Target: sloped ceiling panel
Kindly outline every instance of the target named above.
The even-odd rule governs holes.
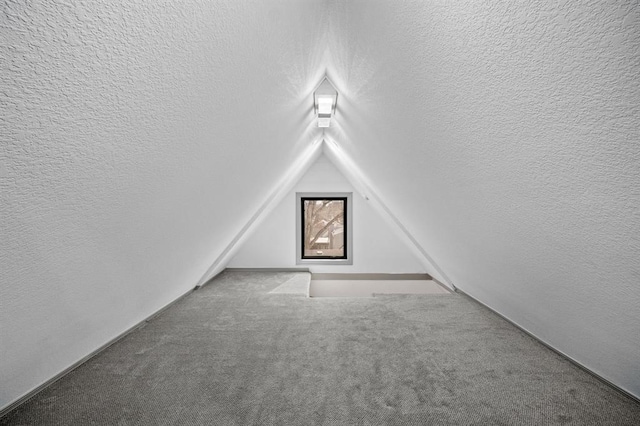
[[[335,38],[329,41],[334,82],[341,94],[340,107],[330,134],[357,162],[402,222],[456,285],[575,359],[633,393],[640,396],[640,239],[640,99],[639,10],[635,2],[379,2],[335,4]]]
[[[0,408],[51,377],[194,286],[294,160],[318,135],[312,121],[311,90],[324,74],[324,40],[328,17],[323,2],[184,1],[3,2],[0,8],[3,71],[0,77],[1,134],[0,153],[0,320],[0,378]]]
[[[319,134],[314,126],[309,95],[326,70],[340,92],[339,108],[329,134],[353,158],[397,217],[455,284],[609,379],[640,396],[639,321],[640,195],[638,9],[632,2],[466,2],[198,1],[164,2],[99,0],[91,2],[6,2],[2,5],[0,103],[2,109],[0,157],[0,342],[1,408],[194,286],[272,190],[282,174]]]

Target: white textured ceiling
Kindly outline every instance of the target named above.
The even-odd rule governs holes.
[[[375,2],[369,8],[358,2],[340,4],[333,25],[335,38],[330,41],[333,77],[341,94],[339,116],[330,132],[369,177],[383,199],[456,286],[479,299],[560,350],[639,396],[640,390],[640,8],[637,1],[569,2],[429,2]]]
[[[0,145],[1,283],[0,408],[191,288],[250,218],[289,167],[320,134],[313,122],[310,91],[326,71],[340,92],[338,111],[329,134],[360,168],[386,204],[455,284],[616,384],[640,396],[640,132],[640,15],[637,1],[424,2],[245,1],[101,2],[4,2],[1,7]]]

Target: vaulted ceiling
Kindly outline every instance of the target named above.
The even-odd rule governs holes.
[[[323,135],[313,121],[311,91],[326,73],[340,92],[337,114],[326,134],[357,165],[370,184],[453,284],[621,387],[640,396],[640,145],[640,9],[635,1],[514,2],[440,1],[196,1],[102,1],[89,2],[3,2],[0,90],[0,207],[2,234],[0,251],[2,372],[1,408],[194,286],[309,145]]]

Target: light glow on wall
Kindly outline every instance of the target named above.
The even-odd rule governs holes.
[[[314,92],[314,108],[317,118],[318,127],[323,128],[330,127],[331,119],[335,112],[338,94],[336,89],[326,76]]]

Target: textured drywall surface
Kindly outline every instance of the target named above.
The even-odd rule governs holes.
[[[309,94],[326,70],[340,91],[338,112],[328,133],[358,164],[387,205],[455,284],[616,384],[640,396],[640,213],[639,6],[637,1],[419,1],[157,1],[24,1],[3,1],[0,18],[0,332],[0,407],[5,406],[192,287],[253,215],[284,172],[316,135]]]
[[[570,1],[492,2],[464,1],[391,2],[335,3],[334,39],[329,41],[334,81],[340,93],[340,107],[330,132],[368,176],[394,213],[459,288],[464,290],[602,376],[640,396],[640,4],[636,1]]]
[[[322,155],[311,167],[290,192],[270,214],[262,221],[260,226],[243,244],[234,258],[228,263],[227,267],[252,268],[281,268],[302,267],[307,268],[312,272],[338,272],[351,273],[370,272],[403,273],[424,272],[424,268],[407,247],[390,228],[384,220],[353,187],[327,157]],[[353,265],[296,265],[296,192],[352,192],[353,214],[352,226],[353,238]]]
[[[190,289],[249,218],[291,163],[318,135],[312,119],[311,92],[324,73],[322,62],[326,16],[322,2],[260,1],[100,1],[6,1],[0,7],[0,228],[0,405],[1,409]]]

